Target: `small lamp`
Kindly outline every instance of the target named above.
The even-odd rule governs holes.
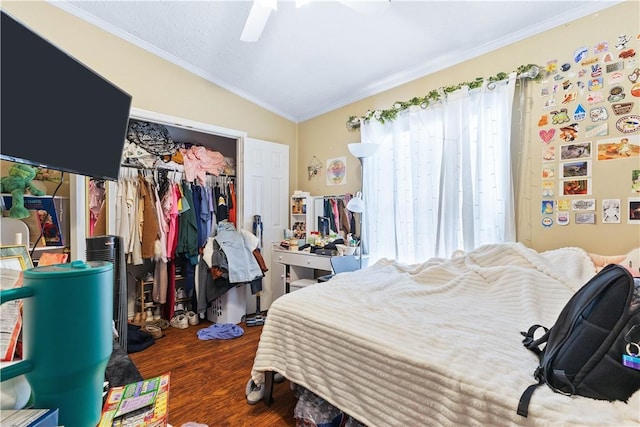
[[[371,143],[348,143],[348,148],[352,155],[353,155],[359,159],[361,164],[361,183],[364,192],[364,159],[373,155],[378,150],[378,145]],[[354,197],[349,201],[346,208],[352,212],[360,214],[360,232],[361,236],[360,243],[359,259],[360,263],[360,268],[362,268],[362,260],[364,248],[363,241],[362,218],[365,206],[362,194],[359,190]]]
[[[354,197],[349,200],[346,207],[349,211],[356,213],[362,213],[364,210],[364,202],[362,198],[362,194],[359,190]]]

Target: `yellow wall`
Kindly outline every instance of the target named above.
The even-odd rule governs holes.
[[[362,116],[369,110],[389,108],[396,100],[404,101],[437,88],[513,70],[521,64],[534,63],[544,65],[551,58],[570,58],[574,48],[583,45],[591,46],[602,38],[610,39],[625,32],[634,37],[640,32],[640,2],[631,0],[487,54],[357,102],[297,125],[94,26],[44,2],[2,1],[2,8],[58,46],[133,96],[134,107],[246,132],[251,137],[290,145],[290,189],[309,191],[312,195],[340,194],[357,191],[360,185],[360,163],[349,154],[346,143],[360,141],[359,132],[349,132],[344,124],[349,116]],[[520,175],[522,189],[518,194],[518,239],[529,246],[541,250],[575,244],[593,252],[622,253],[640,244],[640,226],[623,223],[602,225],[598,210],[596,226],[540,227],[538,163],[540,156],[536,124],[538,118],[532,96],[536,83],[528,85],[525,118],[525,143],[532,161],[531,170]],[[324,171],[310,181],[307,177],[307,168],[315,155],[323,164],[330,158],[346,156],[348,169],[347,186],[326,186]],[[630,195],[624,186],[627,179],[622,169],[611,171],[607,168],[607,177],[595,179],[599,170],[594,170],[594,198],[620,198],[624,205]],[[634,38],[636,51],[640,48]]]
[[[301,189],[314,195],[339,194],[358,191],[360,184],[360,168],[358,160],[351,156],[345,144],[360,141],[360,132],[348,132],[345,124],[349,116],[364,116],[368,110],[388,109],[397,101],[405,101],[417,96],[423,96],[433,89],[473,80],[478,76],[489,77],[501,72],[509,72],[524,64],[534,63],[544,66],[551,59],[571,59],[574,49],[583,46],[593,47],[597,42],[604,40],[616,41],[618,34],[629,34],[633,39],[629,46],[640,52],[640,45],[636,37],[640,32],[640,1],[627,1],[599,12],[436,73],[424,77],[299,124],[299,157],[298,180]],[[531,82],[526,85],[525,108],[523,119],[525,156],[531,164],[529,169],[520,169],[519,174],[517,240],[540,251],[565,246],[580,246],[590,251],[611,254],[625,253],[632,248],[640,246],[640,226],[626,224],[626,199],[635,195],[630,192],[630,169],[640,169],[640,159],[633,159],[597,163],[593,157],[593,195],[583,197],[597,200],[596,225],[577,225],[542,227],[541,222],[541,145],[537,123],[542,110],[539,104],[540,82]],[[309,180],[306,168],[315,155],[325,166],[327,158],[347,156],[347,184],[342,186],[326,186],[324,173]],[[621,200],[623,218],[621,224],[601,224],[601,198],[617,198]],[[620,117],[610,114],[609,125],[610,137],[621,134],[615,130],[615,121]],[[635,101],[635,115],[640,112],[637,106],[640,100],[629,95],[625,101]],[[588,120],[580,122],[583,128],[590,124]],[[632,71],[625,69],[625,76]],[[617,54],[612,44],[610,49]]]

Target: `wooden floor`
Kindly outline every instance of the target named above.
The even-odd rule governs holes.
[[[245,391],[250,374],[262,327],[258,326],[246,327],[243,322],[239,325],[245,332],[243,336],[228,340],[200,340],[196,334],[198,330],[210,326],[210,322],[201,320],[199,325],[190,325],[188,329],[178,329],[170,327],[163,331],[165,335],[148,348],[140,352],[128,354],[145,380],[170,371],[169,422],[174,427],[179,427],[188,422],[204,423],[210,427],[262,427],[295,426],[293,412],[296,402],[288,381],[274,385],[274,403],[268,408],[262,401],[255,405],[247,405]]]

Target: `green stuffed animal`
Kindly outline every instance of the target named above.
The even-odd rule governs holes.
[[[9,170],[9,175],[0,179],[0,188],[2,193],[11,193],[12,197],[12,206],[9,210],[9,217],[19,219],[30,217],[30,211],[24,207],[24,195],[27,190],[34,196],[43,196],[45,193],[31,182],[36,176],[37,169],[24,164],[14,164]]]

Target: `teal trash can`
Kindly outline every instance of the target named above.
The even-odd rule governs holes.
[[[2,369],[0,379],[5,380],[24,373],[32,389],[34,408],[44,408],[59,409],[59,422],[66,427],[84,427],[97,425],[101,417],[103,384],[107,365],[113,349],[113,263],[100,261],[75,261],[71,263],[31,268],[24,272],[24,286],[0,292],[2,302],[23,298],[23,360]]]

